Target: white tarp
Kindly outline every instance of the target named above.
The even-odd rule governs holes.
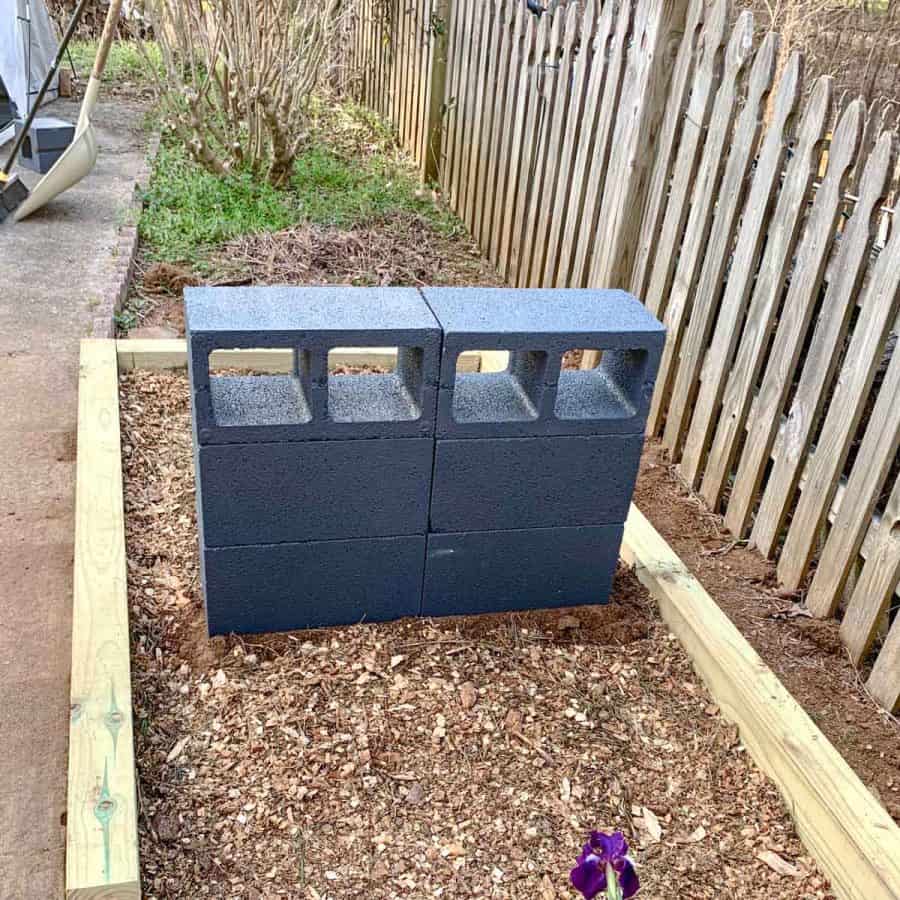
[[[19,116],[24,117],[35,98],[57,51],[56,31],[43,0],[0,0],[0,75],[5,91],[15,104]],[[57,96],[57,82],[55,81],[47,95],[48,100]]]

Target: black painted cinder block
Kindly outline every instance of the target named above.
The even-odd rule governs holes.
[[[212,445],[199,447],[199,480],[203,486],[198,508],[204,525],[204,536],[207,547],[420,534],[426,533],[434,446],[429,438],[329,441]]]
[[[622,291],[464,288],[425,288],[422,293],[444,330],[441,365],[437,433],[439,437],[468,437],[628,433],[643,431],[664,340],[664,327],[632,296]],[[510,350],[510,365],[505,373],[456,373],[456,362],[462,351],[471,350]],[[603,350],[600,367],[584,371],[562,370],[562,357],[568,350],[588,348]]]
[[[356,540],[322,541],[203,549],[201,557],[208,628],[211,635],[278,631],[386,620],[420,614],[425,541],[424,535]]]
[[[73,141],[76,126],[63,120],[52,117],[37,117],[33,122],[20,152],[19,161],[22,166],[43,174],[49,171]],[[17,122],[15,128],[17,135],[23,128],[25,122]]]
[[[561,437],[437,440],[429,528],[434,532],[451,532],[622,523],[627,515],[643,443],[643,434],[628,435],[568,436]]]
[[[191,288],[184,291],[193,407],[199,443],[206,444],[433,436],[441,338],[440,327],[418,290],[403,288],[289,287],[260,287],[252,288]],[[216,349],[248,349],[283,348],[295,351],[294,373],[284,375],[209,375],[209,355]],[[397,370],[390,374],[328,376],[327,352],[339,346],[399,348]]]
[[[430,616],[454,615],[554,607],[606,602],[615,570],[623,530],[622,525],[595,526],[439,534],[429,534],[428,542],[422,614]]]

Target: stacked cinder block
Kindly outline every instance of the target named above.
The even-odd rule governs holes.
[[[435,458],[422,611],[426,615],[460,614],[601,602],[607,599],[637,472],[646,418],[664,338],[664,329],[632,296],[616,291],[428,288],[422,292],[443,330]],[[510,351],[508,370],[494,373],[457,373],[458,354],[474,349]],[[562,369],[565,352],[584,348],[602,350],[600,367],[590,370]]]
[[[23,144],[19,159],[21,165],[43,174],[49,171],[73,141],[75,132],[75,126],[63,120],[52,117],[36,117]],[[20,121],[16,123],[17,136],[25,123]]]
[[[185,296],[195,444],[202,573],[209,633],[274,631],[416,615],[420,612],[433,452],[441,331],[425,301],[415,289],[275,288],[189,289]],[[210,373],[210,357],[217,349],[291,349],[294,372],[278,375]],[[348,346],[399,347],[398,365],[392,374],[336,375],[328,371],[328,350]]]
[[[298,288],[192,289],[186,293],[203,582],[210,633],[269,631],[419,615],[447,615],[600,602],[608,596],[639,461],[645,422],[664,337],[663,327],[631,296],[618,291]],[[209,371],[216,350],[290,349],[294,368],[281,376]],[[330,348],[398,346],[398,363],[393,374],[335,375],[327,369]],[[509,350],[510,362],[503,372],[472,372],[458,362],[463,352]],[[603,351],[599,368],[583,371],[562,368],[566,352],[584,348]]]

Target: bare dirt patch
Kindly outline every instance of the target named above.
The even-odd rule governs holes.
[[[853,668],[840,639],[838,621],[813,619],[803,615],[802,595],[789,596],[779,592],[774,567],[754,550],[735,543],[718,516],[713,514],[678,481],[658,442],[649,441],[644,452],[635,502],[818,725],[896,821],[900,822],[900,726],[867,696],[859,673]]]
[[[231,640],[206,638],[199,591],[187,379],[172,373],[133,372],[122,377],[122,426],[136,736],[141,793],[141,855],[145,897],[350,898],[438,897],[571,898],[568,871],[589,827],[622,828],[631,839],[646,898],[824,898],[832,896],[799,842],[775,789],[750,761],[733,727],[724,721],[632,573],[619,571],[610,605],[548,612],[389,623]]]

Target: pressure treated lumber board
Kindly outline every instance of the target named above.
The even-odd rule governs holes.
[[[120,340],[115,342],[120,372],[136,369],[161,370],[184,368],[187,364],[186,341],[180,339],[160,339]],[[214,351],[212,357],[214,365],[224,368],[237,367],[276,374],[287,373],[293,371],[293,352],[288,349],[258,349],[238,351],[224,350]],[[379,347],[336,348],[330,352],[330,363],[334,365],[355,366],[393,366],[396,361],[396,351],[391,348]],[[477,352],[468,351],[461,354],[460,371],[479,372],[480,357]]]
[[[68,900],[112,898],[127,900],[140,898],[135,767],[132,724],[129,639],[116,347],[112,340],[83,340],[81,346],[79,393],[70,727],[67,818],[66,891]]]
[[[778,786],[793,817],[801,840],[831,881],[832,889],[841,900],[896,900],[900,895],[900,830],[844,760],[640,511],[633,504],[625,525],[621,556],[657,601],[664,620],[692,658],[695,667],[727,719],[738,725],[742,740],[757,764]]]

